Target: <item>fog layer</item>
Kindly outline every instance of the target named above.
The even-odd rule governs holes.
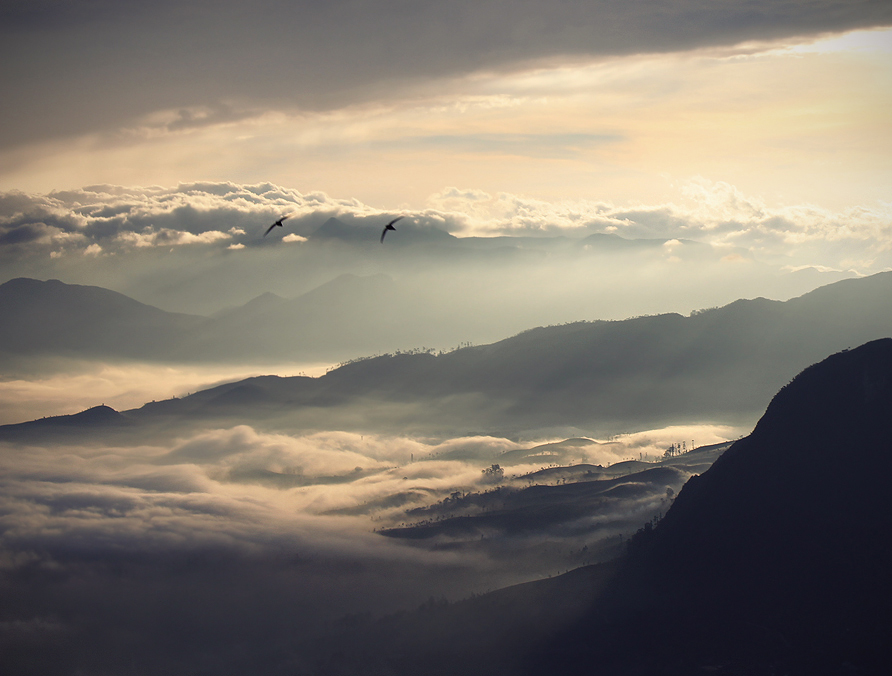
[[[661,457],[668,444],[716,442],[738,434],[738,430],[710,427],[666,429],[600,441],[584,439],[538,447],[497,438],[461,438],[433,444],[407,438],[329,432],[298,436],[267,434],[242,426],[228,429],[208,429],[167,443],[143,439],[139,445],[3,445],[0,463],[0,588],[4,601],[0,617],[0,640],[12,669],[120,668],[133,658],[149,673],[175,661],[190,668],[247,670],[252,665],[302,666],[303,647],[350,612],[383,614],[414,607],[431,597],[456,599],[525,580],[541,578],[611,554],[629,532],[667,507],[667,487],[676,492],[695,467],[709,466],[715,453],[681,463],[662,479],[634,473],[648,466],[623,460]],[[478,530],[405,538],[406,527],[448,518],[457,494],[466,499],[465,516],[489,518],[493,496],[523,496],[530,486],[558,490],[601,485],[614,490],[596,516],[581,521],[573,516],[507,529],[476,521],[487,532],[482,542]],[[550,474],[549,465],[568,462],[576,464],[578,477]],[[505,513],[522,523],[523,503]],[[389,538],[377,532],[397,528]]]

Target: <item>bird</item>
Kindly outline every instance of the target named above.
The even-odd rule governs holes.
[[[289,216],[283,216],[271,225],[266,231],[263,236],[265,237],[267,235],[277,226],[282,227],[284,221],[291,217]]]
[[[386,234],[388,230],[395,231],[393,224],[405,217],[401,216],[388,223],[384,228],[381,235],[380,242],[383,243]]]

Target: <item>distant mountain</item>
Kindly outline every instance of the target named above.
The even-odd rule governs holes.
[[[615,234],[607,233],[595,233],[582,239],[579,244],[585,249],[615,253],[619,251],[627,251],[655,249],[664,247],[670,239],[628,239]],[[711,250],[711,246],[689,240],[671,240],[688,249],[699,249],[699,253]]]
[[[892,463],[892,339],[883,339],[834,355],[802,372],[776,395],[751,436],[737,442],[703,474],[688,481],[663,520],[654,528],[643,528],[630,544],[627,556],[613,563],[581,568],[561,577],[502,590],[479,598],[359,624],[338,633],[320,664],[320,673],[348,674],[362,666],[367,673],[508,675],[557,673],[569,675],[720,674],[882,674],[892,670],[892,523],[886,507]]]
[[[514,433],[520,429],[575,427],[600,433],[667,424],[710,421],[751,424],[763,410],[764,402],[800,370],[830,353],[892,334],[892,271],[866,278],[839,281],[789,301],[743,300],[687,317],[674,314],[536,328],[492,344],[435,354],[426,352],[392,354],[345,364],[318,379],[272,378],[224,386],[226,391],[239,387],[238,401],[215,390],[147,408],[136,415],[147,417],[163,413],[183,420],[205,417],[232,416],[249,423],[274,417],[287,426],[328,426],[405,431],[409,433]],[[2,322],[0,353],[59,352],[70,354],[206,360],[279,358],[293,350],[315,345],[345,351],[356,341],[385,345],[394,331],[403,332],[409,345],[425,322],[426,303],[387,276],[342,276],[292,300],[265,297],[213,320],[166,313],[101,289],[19,279],[0,287]],[[401,319],[410,303],[416,303],[415,320]]]
[[[169,313],[141,303],[121,294],[98,287],[65,284],[57,280],[41,281],[19,277],[0,285],[0,353],[28,355],[49,353],[76,356],[112,356],[138,359],[167,357],[179,350],[190,333],[202,327],[208,320],[197,316]]]
[[[367,346],[381,347],[392,343],[390,337],[399,323],[395,313],[403,311],[393,280],[386,275],[360,276],[345,273],[296,298],[284,299],[274,296],[263,296],[208,323],[192,335],[190,350],[193,359],[284,358],[296,355],[311,358],[335,354],[350,354]]]
[[[271,416],[290,419],[294,424],[329,424],[424,433],[438,428],[456,433],[511,433],[518,430],[565,426],[606,431],[707,420],[748,424],[759,416],[766,401],[798,372],[824,355],[871,340],[892,335],[892,272],[867,278],[842,281],[784,303],[762,299],[742,301],[687,317],[671,314],[612,322],[583,323],[534,329],[497,343],[440,354],[398,354],[351,362],[317,379],[270,378],[252,383],[234,405],[216,391],[196,394],[165,406],[165,414],[192,417],[232,415],[245,421]]]
[[[267,362],[284,359],[326,360],[394,346],[418,346],[431,329],[426,324],[430,305],[413,290],[398,287],[388,275],[357,276],[345,273],[296,298],[287,299],[268,293],[209,318],[167,312],[100,287],[65,284],[57,280],[41,281],[21,277],[0,285],[0,358],[14,359],[16,355],[54,355],[90,358],[116,358],[204,362],[215,361]]]
[[[441,354],[400,354],[351,363],[317,380],[269,378],[242,391],[237,403],[200,393],[164,407],[183,416],[237,414],[249,419],[269,413],[286,415],[322,405],[332,414],[332,403],[349,404],[370,396],[381,402],[437,404],[409,415],[409,426],[459,423],[468,431],[516,429],[518,419],[532,427],[563,425],[620,427],[665,421],[756,417],[764,401],[794,374],[823,355],[871,339],[892,335],[892,273],[835,283],[785,303],[760,299],[739,302],[690,316],[664,315],[614,322],[581,323],[530,330],[499,343]],[[359,331],[364,339],[374,339],[376,326],[385,331],[397,322],[396,315],[381,311],[376,299],[393,299],[401,290],[386,276],[364,278],[345,275],[291,301],[268,295],[213,320],[166,313],[103,289],[17,279],[0,287],[1,350],[22,353],[46,351],[100,355],[211,358],[273,352],[284,345],[321,343],[347,345]],[[393,419],[385,415],[379,421],[359,420],[359,424],[389,424]]]
[[[265,292],[249,301],[242,306],[230,307],[215,313],[211,318],[218,320],[234,316],[238,316],[241,321],[249,320],[285,302],[285,298],[269,292]]]

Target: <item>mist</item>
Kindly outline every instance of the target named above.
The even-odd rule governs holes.
[[[297,435],[262,433],[249,426],[200,430],[171,441],[144,435],[128,446],[94,441],[81,445],[3,444],[0,456],[0,583],[5,601],[0,616],[0,640],[13,664],[32,664],[48,670],[78,664],[93,669],[121,669],[134,659],[149,673],[174,660],[191,668],[306,668],[313,642],[356,614],[380,616],[425,604],[431,598],[457,600],[519,582],[551,576],[592,558],[609,555],[638,525],[666,507],[665,485],[616,500],[584,524],[558,521],[525,527],[522,533],[487,529],[487,535],[401,537],[400,528],[427,519],[460,494],[470,501],[523,492],[525,485],[561,485],[561,478],[531,474],[570,460],[581,468],[616,466],[615,477],[629,475],[630,486],[644,486],[624,460],[661,456],[668,439],[697,438],[708,444],[739,435],[739,430],[715,426],[664,429],[609,439],[538,445],[490,437],[458,438],[431,443],[408,437],[331,432]],[[691,471],[675,470],[672,486],[678,489]],[[505,472],[496,477],[484,470],[502,462]]]
[[[268,371],[253,364],[189,364],[94,360],[40,356],[29,358],[20,356],[6,365],[0,380],[0,426],[37,418],[72,414],[103,403],[117,410],[137,408],[148,402],[179,397],[227,382],[264,374]],[[276,364],[276,372],[285,375],[320,376],[334,364],[326,363],[283,363]]]
[[[110,289],[168,314],[133,306],[129,323],[114,319],[87,337],[81,330],[58,333],[47,329],[60,318],[60,308],[48,311],[45,320],[29,314],[30,333],[15,338],[20,342],[4,370],[8,379],[32,368],[48,369],[59,363],[38,358],[50,355],[130,362],[232,364],[234,372],[277,373],[302,365],[332,364],[366,356],[421,349],[443,351],[463,345],[492,343],[533,327],[588,320],[607,320],[670,312],[685,314],[745,298],[766,297],[783,301],[830,282],[859,275],[857,270],[816,264],[827,257],[807,252],[797,259],[733,245],[761,235],[766,219],[783,226],[782,216],[765,212],[752,223],[717,225],[701,214],[651,208],[632,211],[591,204],[587,210],[557,213],[541,204],[513,203],[514,214],[483,218],[446,210],[455,200],[471,200],[474,196],[453,195],[438,208],[407,215],[383,244],[379,242],[380,225],[393,217],[359,204],[263,185],[199,184],[171,190],[100,187],[42,196],[8,193],[1,202],[7,215],[0,250],[8,280],[18,274]],[[265,238],[266,226],[284,213],[293,215]],[[76,324],[80,310],[74,303],[64,308]]]

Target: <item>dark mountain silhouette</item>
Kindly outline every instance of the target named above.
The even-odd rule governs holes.
[[[583,666],[592,659],[618,665],[608,673],[635,673],[625,649],[632,648],[631,628],[653,637],[648,654],[640,656],[638,669],[686,673],[714,664],[726,673],[885,673],[892,664],[892,583],[887,573],[892,562],[892,522],[885,507],[892,470],[892,340],[886,338],[834,356],[805,370],[777,394],[751,435],[733,445],[706,473],[689,481],[659,527],[636,538],[624,572],[602,607],[544,653],[543,662],[564,659],[567,673],[588,673]],[[605,623],[617,627],[595,637]]]
[[[99,405],[75,414],[49,417],[17,424],[0,426],[0,441],[31,441],[61,439],[68,439],[86,434],[92,435],[105,430],[119,430],[135,424],[128,417],[105,405]]]
[[[655,528],[646,527],[632,540],[626,557],[611,563],[581,568],[568,574],[452,604],[433,604],[418,611],[343,628],[319,664],[324,673],[446,674],[701,674],[882,674],[892,669],[892,524],[886,504],[892,468],[892,339],[883,339],[835,355],[805,370],[776,395],[752,434],[736,443],[708,470],[685,485],[665,517]]]

